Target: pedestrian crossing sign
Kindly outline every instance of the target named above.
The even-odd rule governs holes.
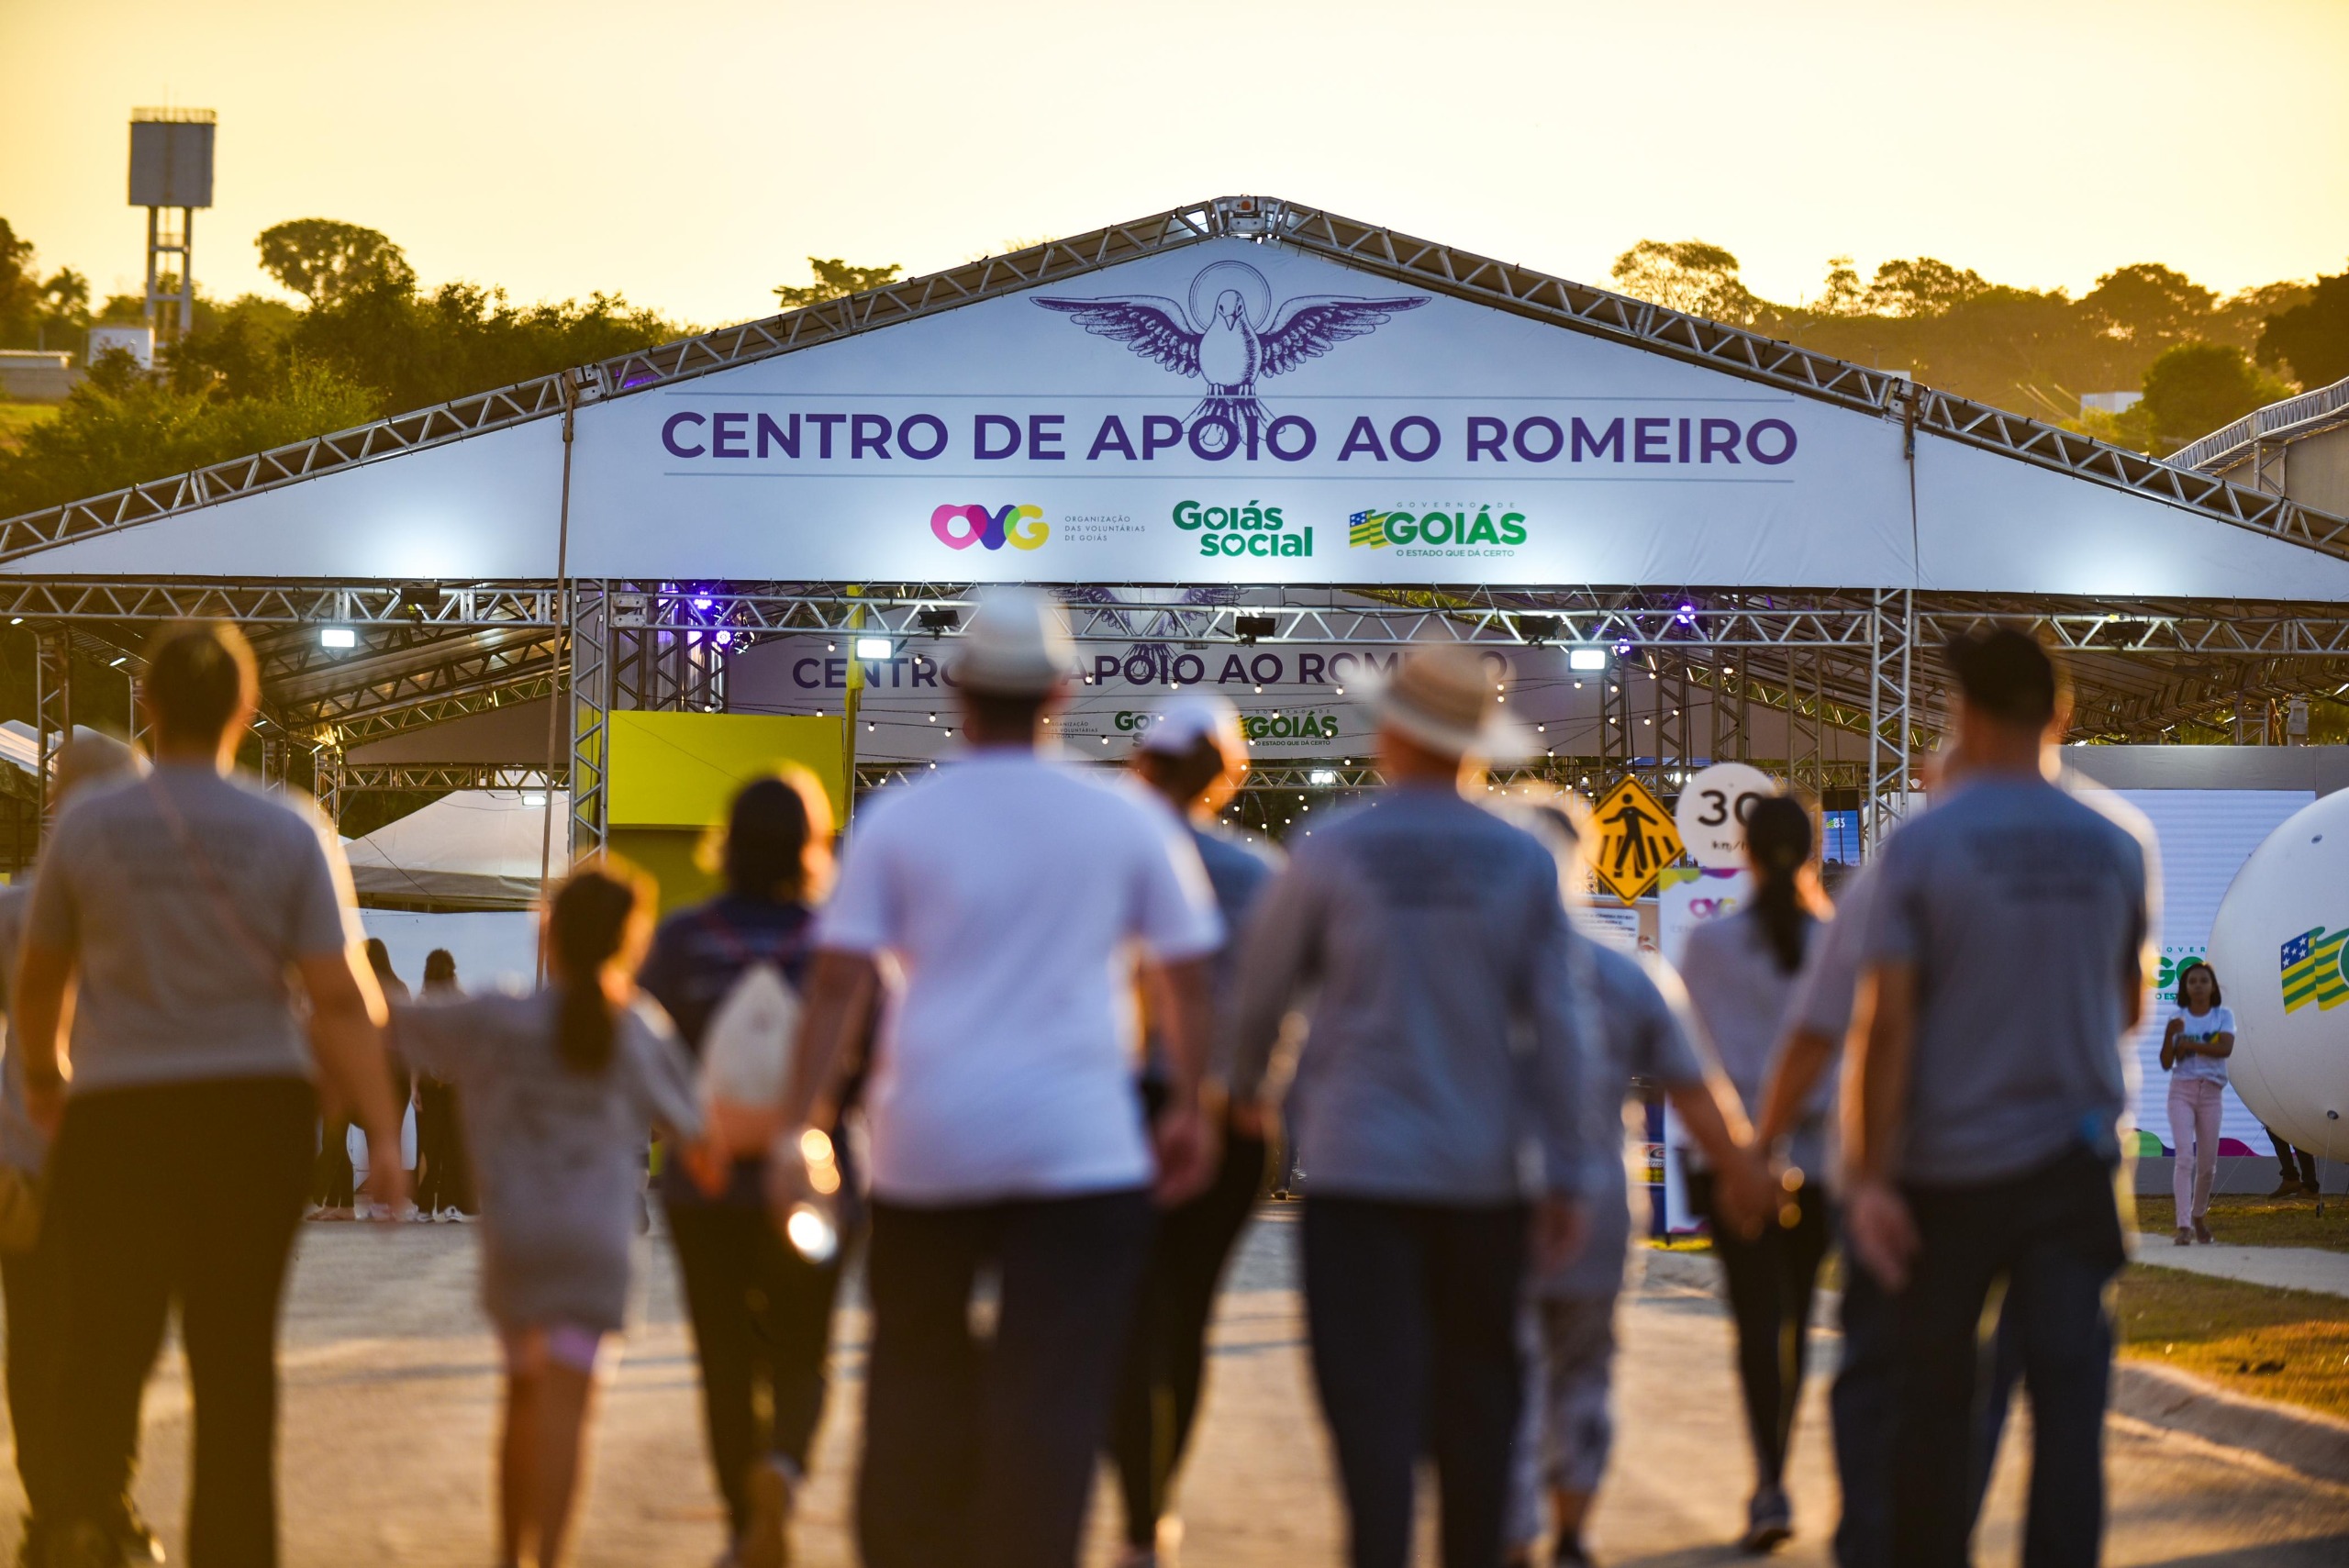
[[[1626,777],[1602,798],[1594,814],[1599,837],[1590,862],[1594,876],[1624,905],[1633,904],[1652,887],[1662,870],[1680,859],[1684,848],[1671,813],[1637,778]]]

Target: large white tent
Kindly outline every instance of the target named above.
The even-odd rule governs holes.
[[[355,889],[363,899],[443,909],[516,909],[529,907],[539,896],[550,851],[549,832],[560,833],[568,817],[568,804],[561,793],[461,789],[346,844]],[[567,863],[567,848],[557,843],[551,847],[552,864]]]

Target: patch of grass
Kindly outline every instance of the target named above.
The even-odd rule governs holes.
[[[2349,1300],[2320,1293],[2283,1290],[2139,1263],[2124,1271],[2118,1292],[2122,1356],[2168,1363],[2201,1375],[2242,1395],[2299,1405],[2349,1418]]]
[[[21,403],[0,401],[0,450],[13,450],[20,446],[24,434],[34,427],[56,417],[62,405],[57,404]]]
[[[2326,1216],[2318,1218],[2313,1197],[2272,1200],[2256,1196],[2218,1195],[2212,1198],[2208,1222],[2220,1244],[2313,1248],[2349,1252],[2349,1199],[2336,1194],[2328,1198]],[[2176,1225],[2174,1199],[2146,1195],[2137,1198],[2136,1226],[2141,1233],[2167,1240]]]

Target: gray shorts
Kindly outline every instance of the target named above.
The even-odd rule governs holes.
[[[1508,1538],[1512,1546],[1533,1543],[1542,1534],[1544,1493],[1549,1489],[1594,1494],[1603,1475],[1612,1441],[1610,1398],[1617,1296],[1529,1300],[1522,1317],[1528,1371],[1525,1407],[1512,1468]]]

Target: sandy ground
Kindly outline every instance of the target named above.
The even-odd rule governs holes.
[[[461,1227],[307,1226],[284,1332],[282,1478],[287,1564],[484,1564],[492,1562],[488,1456],[498,1394],[495,1351],[473,1305],[473,1231]],[[1340,1562],[1341,1527],[1311,1397],[1293,1260],[1294,1210],[1275,1205],[1252,1231],[1220,1306],[1208,1402],[1186,1487],[1186,1562],[1219,1568],[1317,1568]],[[1681,1565],[1743,1561],[1723,1544],[1741,1523],[1750,1475],[1735,1414],[1725,1318],[1706,1294],[1660,1285],[1637,1291],[1626,1306],[1617,1457],[1593,1534],[1609,1564]],[[720,1549],[719,1514],[704,1466],[694,1366],[664,1248],[646,1243],[635,1327],[605,1405],[579,1562],[613,1568],[700,1568]],[[2349,1489],[2313,1485],[2275,1466],[2121,1419],[2110,1426],[2111,1563],[2333,1568],[2349,1560]],[[845,1526],[865,1326],[852,1308],[841,1320],[837,1390],[798,1531],[801,1562],[840,1568],[854,1561]],[[150,1391],[140,1498],[179,1560],[188,1408],[176,1369],[169,1364]],[[1822,1383],[1814,1379],[1799,1434],[1793,1486],[1802,1534],[1780,1561],[1825,1564],[1834,1509]],[[2009,1442],[1980,1544],[1984,1562],[2012,1562],[2024,1470],[2021,1445]],[[0,1485],[0,1547],[14,1554],[17,1497],[12,1469]],[[1114,1507],[1105,1491],[1089,1562],[1107,1562]]]

